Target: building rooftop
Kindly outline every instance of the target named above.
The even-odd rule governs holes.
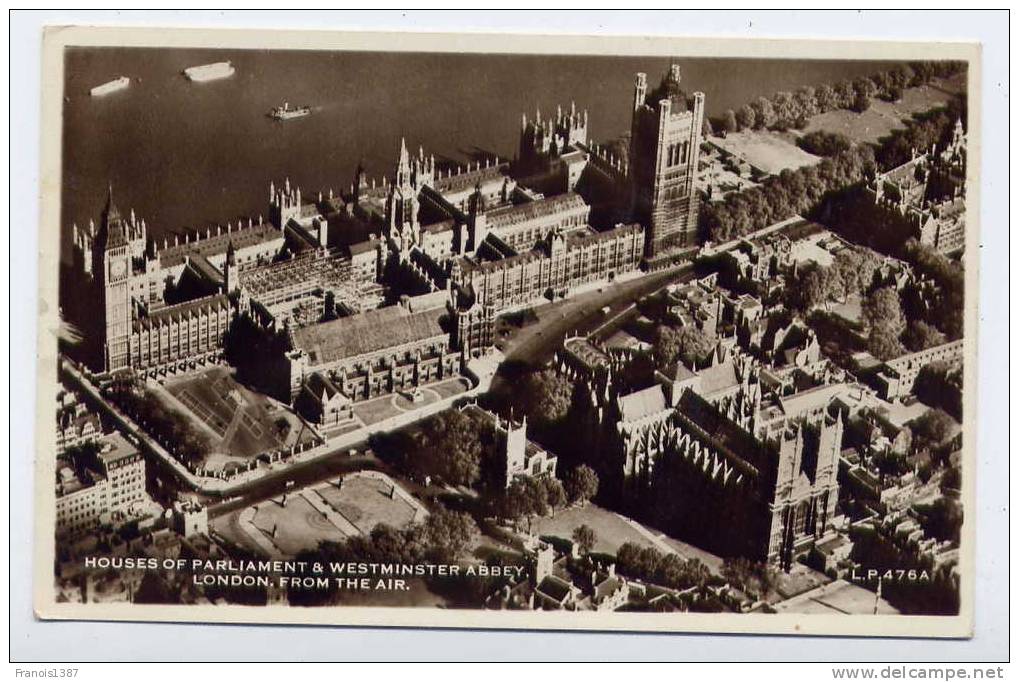
[[[101,448],[98,457],[106,466],[134,456],[139,454],[139,450],[133,445],[119,432],[114,432],[103,437],[101,441]]]
[[[479,183],[483,185],[502,181],[509,174],[509,163],[502,163],[490,166],[436,179],[434,183],[435,190],[441,193],[454,192],[474,187]]]
[[[608,355],[584,337],[568,338],[564,343],[564,349],[583,363],[586,367],[591,368],[608,365],[610,360]]]
[[[659,384],[619,397],[619,404],[622,420],[626,422],[634,422],[669,409],[663,389]]]
[[[793,418],[803,415],[812,413],[825,408],[834,399],[846,391],[846,384],[835,384],[820,386],[780,398],[778,401],[783,413],[786,418]]]
[[[314,365],[331,362],[446,335],[439,321],[446,311],[440,308],[411,313],[401,306],[390,306],[356,315],[305,327],[292,332],[293,348],[305,350]]]
[[[730,360],[701,369],[697,373],[700,379],[699,393],[707,397],[737,386],[740,382],[733,362]]]
[[[224,294],[217,294],[158,309],[147,316],[135,320],[133,324],[135,330],[151,328],[163,324],[168,324],[181,320],[190,315],[199,315],[221,309],[229,309],[229,298]]]
[[[161,267],[168,268],[183,264],[189,254],[200,254],[207,257],[226,253],[229,243],[237,250],[283,238],[282,232],[269,222],[255,225],[242,227],[203,238],[158,249],[156,253]]]
[[[496,229],[534,220],[551,215],[576,209],[588,209],[587,204],[579,194],[571,192],[544,199],[493,209],[488,212],[488,224],[490,229]]]

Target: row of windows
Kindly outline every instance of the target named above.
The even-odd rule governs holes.
[[[666,166],[673,166],[688,163],[690,145],[688,140],[683,142],[668,145],[666,152],[667,153],[666,162]]]

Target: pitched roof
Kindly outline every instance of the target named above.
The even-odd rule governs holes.
[[[659,384],[621,397],[619,403],[622,420],[628,422],[637,421],[646,417],[663,411],[667,409],[667,403],[663,389]]]
[[[827,406],[829,402],[846,390],[846,385],[839,383],[812,388],[786,397],[779,398],[779,403],[786,417],[791,418],[816,411]]]
[[[217,294],[166,307],[150,312],[147,316],[136,319],[133,324],[134,329],[138,330],[175,322],[182,320],[191,315],[200,315],[223,310],[229,310],[230,306],[229,298],[224,294]]]
[[[734,362],[730,361],[726,361],[703,369],[698,372],[700,379],[700,393],[705,396],[710,396],[715,393],[731,388],[739,384],[739,380],[736,374]]]
[[[313,365],[323,364],[378,351],[388,348],[423,341],[446,334],[439,322],[446,310],[440,308],[410,314],[403,306],[391,306],[298,329],[292,332],[292,341],[295,348],[307,351]]]
[[[587,204],[579,194],[570,192],[548,198],[509,206],[504,208],[494,209],[488,213],[488,224],[491,229],[509,226],[576,209],[587,209]]]

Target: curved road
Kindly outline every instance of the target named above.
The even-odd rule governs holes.
[[[559,348],[566,337],[576,332],[586,335],[610,318],[601,312],[605,306],[611,307],[610,316],[617,315],[635,301],[675,281],[684,281],[693,277],[692,265],[686,264],[627,281],[606,285],[600,289],[579,294],[574,297],[548,304],[538,309],[539,321],[521,329],[504,350],[505,361],[544,362]],[[386,466],[373,457],[349,457],[346,453],[352,448],[364,452],[365,442],[345,446],[308,462],[294,465],[233,490],[227,499],[216,503],[217,497],[208,496],[203,499],[210,504],[209,513],[213,518],[278,495],[289,489],[299,489],[340,474],[370,468],[384,470]],[[492,385],[504,379],[497,373]]]

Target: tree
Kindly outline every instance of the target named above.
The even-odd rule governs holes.
[[[723,116],[723,129],[728,133],[733,133],[739,131],[739,124],[737,120],[735,112],[731,109],[727,109]]]
[[[553,516],[556,509],[565,505],[567,501],[567,495],[563,483],[553,477],[551,476],[541,479],[545,489],[545,495],[546,501],[551,510]]]
[[[706,115],[703,119],[702,132],[702,136],[706,138],[714,135],[714,130],[711,121]]]
[[[800,147],[809,153],[821,156],[833,156],[846,151],[852,146],[850,141],[844,134],[817,130],[802,136],[797,142]]]
[[[546,516],[549,511],[548,491],[542,480],[530,477],[517,477],[510,485],[501,496],[497,506],[499,515],[515,523],[524,517],[529,520],[534,516]]]
[[[871,330],[867,340],[867,349],[874,357],[885,361],[893,359],[902,355],[905,349],[899,340],[898,336],[884,328],[876,327]]]
[[[777,125],[783,128],[789,128],[800,113],[799,105],[794,95],[791,92],[783,91],[775,94],[772,100],[773,107],[775,114]]]
[[[935,327],[921,320],[913,320],[909,321],[906,331],[903,337],[903,342],[908,349],[915,352],[938,346],[944,344],[947,340],[945,335]]]
[[[551,369],[546,369],[531,375],[529,380],[530,416],[541,421],[548,423],[558,422],[566,416],[572,404],[574,389],[573,383],[564,375]]]
[[[871,99],[868,95],[861,93],[857,93],[854,98],[851,107],[852,110],[858,113],[862,113],[868,110],[871,105]]]
[[[948,491],[960,491],[962,482],[960,469],[955,466],[949,466],[944,472],[941,478],[940,485],[940,489],[943,495]]]
[[[328,321],[337,319],[335,295],[333,291],[330,290],[325,292],[323,303],[323,310],[322,321]]]
[[[789,287],[789,293],[799,297],[800,306],[803,311],[807,312],[823,304],[827,301],[826,285],[824,271],[818,266],[807,271],[800,278],[799,287]]]
[[[774,108],[770,100],[762,96],[757,98],[751,105],[755,111],[756,117],[755,128],[770,128],[776,123],[776,116]]]
[[[739,124],[740,130],[751,130],[757,126],[757,114],[755,109],[749,104],[745,104],[740,108],[736,114],[736,118]]]
[[[862,320],[869,331],[868,340],[868,348],[875,357],[884,360],[890,359],[902,354],[902,346],[898,339],[905,327],[905,321],[898,293],[892,285],[875,290],[863,300],[862,307]]]
[[[795,93],[795,99],[797,106],[797,116],[807,118],[814,116],[819,112],[817,101],[817,90],[810,86],[803,86]]]
[[[745,593],[756,598],[763,598],[772,589],[775,579],[774,570],[767,564],[763,562],[755,562],[742,557],[725,559],[721,571],[722,575],[725,580]]]
[[[573,541],[580,549],[582,554],[588,555],[595,545],[597,539],[595,531],[585,524],[575,528],[571,536]]]
[[[424,537],[429,550],[442,561],[453,561],[461,557],[466,549],[470,546],[479,533],[476,523],[470,515],[464,512],[452,511],[440,506],[431,512],[424,524]]]
[[[960,532],[963,522],[963,511],[961,505],[953,499],[946,497],[940,497],[932,505],[923,512],[923,525],[925,533],[941,541],[949,540],[957,544],[960,540]]]
[[[660,368],[666,367],[677,361],[681,361],[688,366],[704,363],[714,346],[714,340],[702,331],[690,325],[685,325],[677,329],[666,325],[659,325],[655,331],[653,346],[656,362]]]
[[[956,428],[956,421],[946,412],[940,408],[928,409],[923,415],[912,421],[911,427],[915,435],[923,441],[933,446],[941,445],[952,435]]]
[[[427,423],[423,433],[423,441],[420,454],[429,465],[424,469],[441,476],[448,482],[455,485],[471,486],[479,479],[481,471],[482,444],[478,435],[478,425],[466,414],[458,410],[451,410],[439,414]]]
[[[832,108],[847,109],[851,107],[856,95],[852,82],[848,81],[841,81],[834,87],[834,96],[835,106]]]
[[[838,108],[836,93],[833,87],[824,83],[816,88],[815,97],[815,101],[818,113],[824,113],[832,110]]]
[[[589,466],[582,464],[568,472],[564,478],[564,488],[569,504],[585,504],[596,496],[599,488],[599,478],[596,472]]]

